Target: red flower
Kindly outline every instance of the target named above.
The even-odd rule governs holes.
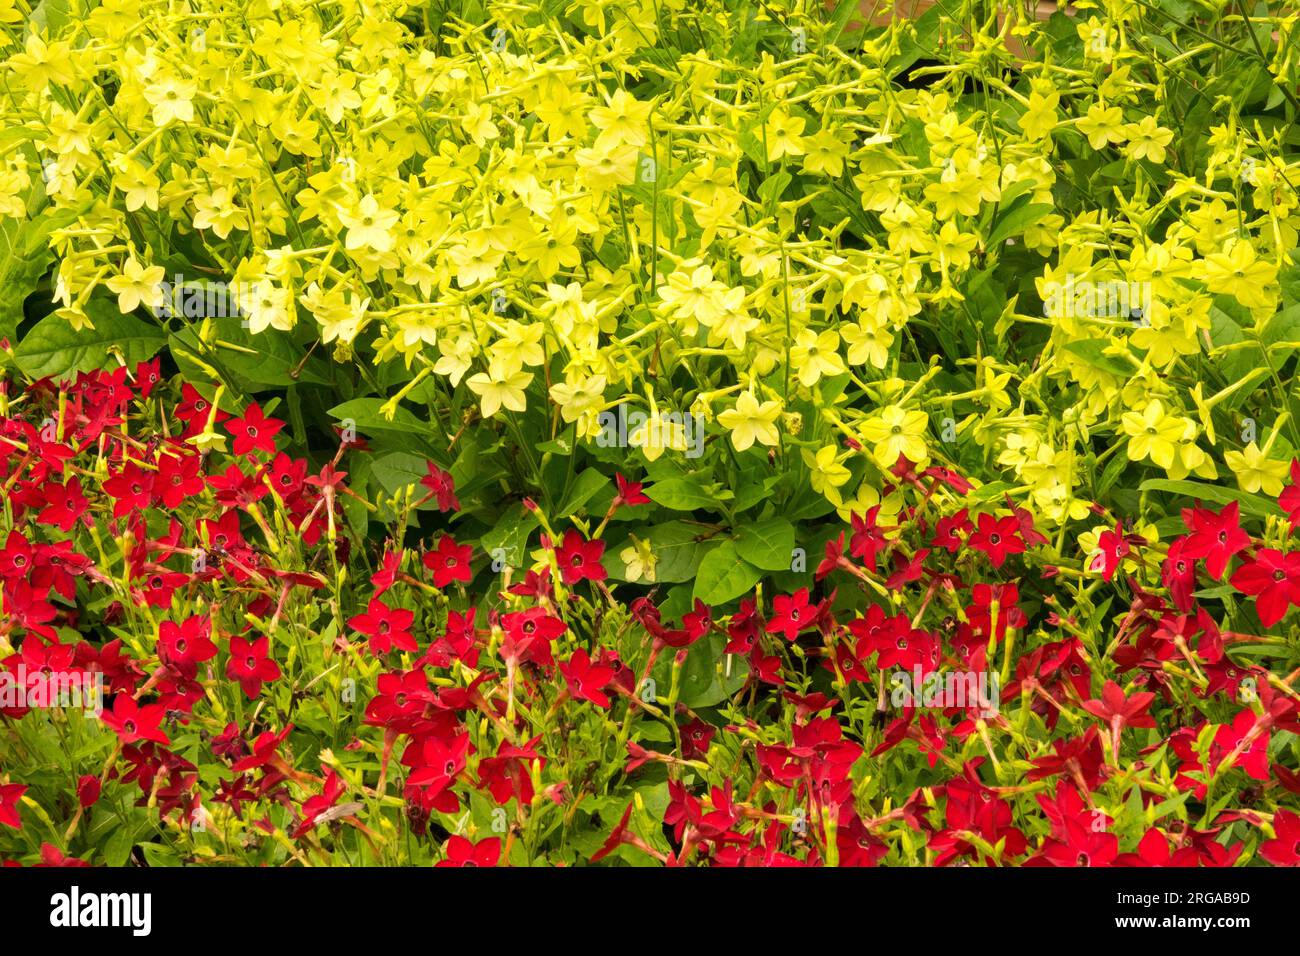
[[[99,778],[92,774],[80,776],[78,783],[77,792],[79,804],[82,809],[86,809],[92,806],[98,801],[101,794],[101,783]]]
[[[549,665],[553,660],[550,647],[552,641],[567,630],[567,624],[562,620],[549,614],[544,608],[537,607],[522,611],[505,614],[500,620],[509,640],[513,646],[512,650],[517,660],[531,660],[537,663]],[[508,656],[504,642],[501,650],[503,658]]]
[[[850,540],[850,554],[864,561],[868,568],[874,572],[877,568],[877,554],[887,546],[887,541],[877,525],[877,519],[880,509],[879,505],[870,508],[864,517],[851,513],[852,534]]]
[[[168,620],[161,622],[158,641],[159,658],[170,665],[191,666],[211,659],[217,655],[216,645],[210,640],[211,624],[209,617],[195,615],[179,624]]]
[[[1001,568],[1009,555],[1023,553],[1026,549],[1025,543],[1019,536],[1020,522],[1014,515],[998,519],[987,513],[981,513],[978,517],[978,527],[969,540],[970,546],[985,553],[995,568]]]
[[[235,418],[225,424],[226,428],[234,438],[233,451],[236,456],[245,456],[254,450],[260,450],[272,455],[276,452],[274,437],[283,427],[285,423],[281,420],[265,417],[259,404],[255,402],[249,405],[242,418]]]
[[[584,580],[602,581],[607,578],[608,572],[600,562],[605,548],[604,542],[599,540],[586,540],[575,530],[571,529],[566,532],[563,542],[556,550],[557,559],[563,582],[568,586]]]
[[[27,789],[27,785],[15,784],[0,785],[0,823],[16,829],[21,829],[22,825],[18,812],[17,804]]]
[[[1195,867],[1200,859],[1200,855],[1194,847],[1183,847],[1172,851],[1169,839],[1164,833],[1153,827],[1146,832],[1139,843],[1136,853],[1119,855],[1115,861],[1116,865],[1123,866],[1150,867]]]
[[[1275,834],[1275,839],[1263,842],[1259,848],[1259,854],[1271,863],[1278,866],[1300,866],[1300,814],[1280,809],[1274,815],[1272,823]]]
[[[577,649],[567,662],[563,662],[558,665],[560,672],[564,675],[570,694],[574,699],[590,701],[599,707],[607,708],[610,702],[608,696],[603,693],[601,689],[610,682],[615,673],[615,668],[593,664],[586,649]]]
[[[767,622],[766,629],[767,633],[780,633],[788,641],[792,641],[816,619],[816,610],[808,601],[809,592],[807,588],[801,588],[792,596],[776,595],[773,600],[773,617]]]
[[[501,841],[499,837],[492,837],[481,840],[477,844],[460,835],[451,835],[446,846],[446,858],[434,865],[438,867],[495,867],[499,861],[501,850]]]
[[[1126,698],[1121,687],[1113,681],[1106,680],[1101,699],[1091,699],[1082,703],[1084,710],[1109,724],[1111,732],[1112,752],[1118,761],[1120,735],[1123,727],[1148,728],[1155,727],[1155,721],[1147,712],[1156,695],[1150,692],[1135,693],[1132,697]]]
[[[321,794],[310,797],[302,805],[303,818],[291,833],[292,839],[297,839],[314,829],[321,819],[334,805],[343,791],[343,784],[335,771],[330,769]],[[346,815],[347,808],[341,808]]]
[[[254,699],[260,694],[263,683],[276,680],[282,675],[276,662],[269,659],[269,639],[266,635],[251,641],[237,635],[230,638],[230,656],[226,670],[226,677],[239,682],[248,699]]]
[[[444,589],[454,581],[471,582],[472,576],[470,561],[473,549],[471,545],[459,545],[448,535],[443,534],[440,539],[435,551],[427,552],[421,557],[425,567],[434,572],[433,585],[440,589]]]
[[[1130,552],[1130,545],[1122,530],[1122,522],[1117,522],[1114,531],[1108,530],[1099,534],[1097,550],[1089,564],[1089,570],[1101,572],[1104,580],[1110,582],[1124,559]]]
[[[1238,568],[1231,578],[1231,584],[1241,592],[1256,597],[1256,608],[1262,624],[1266,627],[1271,626],[1285,616],[1289,604],[1300,606],[1300,552],[1284,553],[1276,549],[1260,549],[1253,561],[1249,561]]]
[[[135,367],[135,387],[139,389],[141,398],[147,398],[162,377],[162,359],[154,358],[146,362],[138,362]]]
[[[1293,529],[1300,525],[1300,459],[1293,459],[1290,468],[1291,483],[1281,493],[1278,500],[1279,505],[1288,513],[1289,520]]]
[[[133,462],[127,461],[121,470],[115,473],[110,470],[110,478],[103,483],[103,491],[114,499],[113,517],[118,518],[148,508],[152,497],[154,478],[153,473],[145,470]]]
[[[75,523],[86,511],[89,503],[83,492],[80,478],[74,474],[65,485],[55,482],[47,483],[42,489],[45,502],[45,506],[37,518],[38,523],[50,525],[66,532],[71,531]]]
[[[140,706],[128,693],[120,693],[116,696],[112,711],[104,711],[100,718],[106,725],[115,730],[123,744],[131,744],[141,740],[147,740],[166,745],[170,745],[170,740],[161,729],[161,724],[166,712],[162,705],[156,704]]]
[[[621,505],[635,506],[649,503],[650,499],[642,491],[643,486],[642,482],[634,482],[627,479],[619,472],[615,475],[618,492],[611,507],[615,508]]]
[[[409,631],[414,619],[414,614],[411,610],[390,608],[379,598],[371,598],[366,613],[357,615],[348,620],[348,625],[369,638],[369,650],[377,655],[389,652],[393,646],[411,652],[417,652],[419,647]]]
[[[429,497],[436,498],[439,511],[456,511],[460,510],[460,504],[455,494],[454,481],[450,473],[441,469],[433,461],[426,461],[427,474],[420,479],[420,484],[429,490],[429,495],[425,500]]]
[[[40,848],[41,863],[35,866],[46,868],[88,868],[92,865],[89,862],[76,857],[70,857],[63,854],[59,849],[48,842],[43,842]]]
[[[169,509],[177,508],[183,501],[202,492],[204,488],[204,481],[200,473],[201,462],[199,455],[190,455],[160,454],[158,462],[158,472],[153,485],[163,505]]]
[[[1186,556],[1193,559],[1205,558],[1207,573],[1216,580],[1221,580],[1228,563],[1234,555],[1250,546],[1252,540],[1239,526],[1239,505],[1235,501],[1227,505],[1217,516],[1212,510],[1200,508],[1184,509],[1183,520],[1191,532],[1187,537],[1184,549]]]
[[[1185,614],[1193,608],[1193,595],[1196,585],[1195,559],[1187,553],[1185,537],[1179,537],[1170,542],[1166,558],[1162,565],[1162,582],[1169,590],[1175,606]]]

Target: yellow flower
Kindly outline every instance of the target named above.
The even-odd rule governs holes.
[[[1120,420],[1124,431],[1129,436],[1128,455],[1131,460],[1139,461],[1149,457],[1157,466],[1167,469],[1173,465],[1177,448],[1176,443],[1182,439],[1185,429],[1184,420],[1167,414],[1160,399],[1152,399],[1142,412],[1125,412]]]
[[[596,141],[597,146],[604,149],[625,145],[636,147],[644,146],[648,140],[649,119],[654,103],[640,101],[622,89],[618,89],[608,100],[608,106],[591,108],[589,115],[592,123],[600,132]]]
[[[1273,299],[1267,288],[1276,281],[1276,267],[1258,258],[1254,248],[1248,240],[1240,239],[1235,241],[1227,252],[1209,254],[1205,259],[1205,280],[1208,291],[1233,295],[1241,304],[1251,308],[1261,308],[1270,305]]]
[[[1166,155],[1166,147],[1173,138],[1173,130],[1161,127],[1153,116],[1147,115],[1140,122],[1127,124],[1124,128],[1124,132],[1130,144],[1126,147],[1126,154],[1135,159],[1148,159],[1152,162],[1159,164],[1164,162]]]
[[[822,494],[837,507],[842,504],[842,497],[837,489],[847,483],[851,477],[851,472],[843,464],[839,456],[839,449],[833,445],[826,445],[815,453],[806,448],[802,450],[801,456],[810,473],[810,483],[814,491]]]
[[[878,465],[883,468],[889,468],[896,464],[900,455],[917,465],[928,461],[928,448],[923,436],[928,424],[928,418],[924,412],[906,409],[896,404],[884,407],[860,426],[863,437],[874,446],[873,455]]]
[[[117,293],[119,309],[124,315],[133,312],[142,304],[152,309],[156,309],[163,304],[164,294],[161,285],[165,275],[165,269],[160,266],[144,267],[132,256],[125,262],[122,275],[113,277],[107,280],[106,284],[110,291]]]
[[[807,122],[802,118],[789,115],[778,109],[769,116],[763,130],[769,162],[774,162],[785,156],[801,156],[807,151],[801,135]]]
[[[400,218],[397,212],[381,207],[376,197],[368,194],[357,205],[355,209],[340,211],[339,218],[348,229],[345,245],[349,252],[366,247],[381,253],[392,251],[394,244],[394,238],[391,231]]]
[[[737,451],[744,451],[750,448],[756,441],[765,446],[776,446],[779,442],[779,435],[774,423],[781,415],[781,404],[775,400],[759,403],[752,392],[742,392],[739,397],[734,408],[723,411],[718,417],[719,423],[731,431],[732,443]]]
[[[1238,483],[1242,490],[1251,493],[1261,492],[1270,497],[1277,497],[1283,489],[1289,468],[1288,462],[1269,459],[1253,440],[1240,452],[1231,450],[1225,453],[1225,463],[1235,473]]]
[[[524,391],[533,378],[533,374],[522,370],[512,370],[496,360],[489,364],[488,372],[475,374],[466,380],[468,387],[480,396],[481,412],[484,418],[491,418],[503,407],[510,411],[521,412],[526,411],[526,401]]]
[[[649,582],[655,582],[656,576],[657,556],[654,552],[652,543],[648,540],[639,540],[634,536],[630,536],[632,545],[620,552],[619,557],[625,565],[627,580],[631,582],[642,580]]]
[[[839,334],[832,329],[825,330],[819,334],[812,329],[805,329],[798,334],[790,352],[790,363],[797,371],[799,381],[806,387],[812,388],[823,375],[829,376],[843,373],[846,369],[837,351],[839,344]]]
[[[1078,120],[1077,127],[1087,138],[1091,147],[1097,150],[1104,148],[1107,144],[1123,142],[1127,137],[1122,110],[1117,106],[1107,107],[1098,102],[1091,105],[1084,116]]]

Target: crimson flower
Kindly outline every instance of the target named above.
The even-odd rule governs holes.
[[[1172,848],[1168,837],[1158,829],[1153,827],[1147,831],[1138,844],[1136,853],[1122,854],[1115,859],[1115,864],[1119,866],[1152,867],[1194,867],[1199,863],[1200,855],[1194,847]]]
[[[165,663],[183,666],[196,665],[216,657],[217,647],[210,639],[211,621],[207,616],[195,615],[179,624],[168,620],[161,622],[158,641],[159,656]]]
[[[310,797],[302,805],[303,818],[291,833],[292,838],[297,839],[309,832],[315,827],[334,805],[343,791],[343,783],[335,771],[330,769],[321,794]],[[340,808],[345,814],[348,808]],[[352,808],[360,805],[352,803]]]
[[[1193,559],[1204,558],[1207,573],[1216,580],[1221,580],[1229,562],[1234,555],[1250,546],[1251,538],[1239,525],[1239,505],[1235,501],[1227,505],[1219,515],[1208,509],[1201,508],[1183,509],[1183,520],[1191,532],[1187,537],[1183,551],[1186,556]]]
[[[1193,607],[1193,594],[1196,584],[1195,560],[1187,551],[1187,537],[1180,537],[1171,541],[1161,571],[1162,584],[1169,589],[1175,605],[1181,612],[1188,613]]]
[[[584,540],[576,530],[570,529],[566,533],[562,544],[556,549],[557,559],[564,584],[571,585],[583,580],[604,581],[609,573],[600,562],[605,548],[604,542],[599,540]]]
[[[594,664],[586,650],[581,648],[576,650],[567,662],[562,662],[557,666],[564,676],[571,696],[576,699],[589,701],[602,708],[607,708],[610,702],[608,696],[600,690],[610,682],[615,673],[615,668]]]
[[[230,658],[227,664],[226,677],[239,682],[248,699],[254,699],[260,694],[263,683],[276,680],[282,675],[275,661],[268,659],[269,639],[266,635],[251,641],[236,635],[230,638]]]
[[[771,633],[779,633],[788,641],[792,641],[815,620],[816,614],[815,608],[808,603],[809,592],[807,588],[801,588],[792,596],[776,595],[773,600],[773,615],[766,624],[766,632]]]
[[[1121,522],[1117,522],[1114,530],[1106,530],[1099,535],[1097,550],[1089,565],[1089,570],[1101,572],[1104,580],[1109,583],[1125,558],[1130,552],[1130,544],[1123,532]]]
[[[635,506],[649,503],[650,499],[642,492],[643,484],[626,479],[622,474],[616,472],[615,476],[618,491],[612,507],[616,507],[621,504],[631,506]]]
[[[852,512],[851,516],[852,532],[850,540],[850,554],[862,560],[872,572],[877,570],[877,553],[887,547],[887,542],[882,531],[877,527],[877,518],[881,507],[877,505],[870,508],[864,517]]]
[[[120,693],[116,696],[112,712],[105,710],[101,718],[106,725],[115,730],[123,744],[131,744],[141,740],[148,740],[169,746],[170,740],[161,729],[161,724],[165,714],[164,706],[157,704],[140,706],[128,693]]]
[[[233,451],[236,456],[246,456],[254,450],[261,450],[273,456],[276,452],[274,437],[283,427],[285,423],[280,420],[266,417],[258,403],[254,402],[250,404],[242,417],[232,419],[224,425],[234,438]]]
[[[1272,626],[1285,615],[1289,604],[1300,606],[1300,552],[1284,553],[1276,549],[1265,548],[1260,550],[1254,559],[1240,566],[1230,579],[1233,586],[1243,593],[1256,597],[1256,608],[1262,624],[1266,627]]]
[[[20,830],[22,825],[18,812],[17,804],[27,789],[27,785],[15,784],[0,785],[0,823]]]
[[[1109,724],[1111,731],[1113,755],[1118,762],[1120,733],[1124,727],[1150,728],[1155,726],[1155,721],[1147,712],[1156,695],[1150,692],[1136,693],[1126,699],[1121,687],[1113,681],[1106,680],[1101,699],[1091,699],[1082,703],[1084,710]]]
[[[499,837],[490,837],[475,843],[460,835],[453,835],[449,838],[446,848],[446,858],[434,865],[438,867],[495,867],[499,862],[501,850],[501,841]]]
[[[439,511],[456,511],[460,510],[460,504],[455,494],[454,481],[449,472],[443,470],[431,461],[426,461],[427,474],[420,479],[420,484],[429,491],[429,496],[436,499]]]
[[[353,616],[348,622],[349,626],[368,637],[370,651],[377,655],[389,652],[393,646],[411,652],[417,652],[419,647],[409,631],[414,619],[414,611],[390,608],[380,598],[371,598],[366,613]]]
[[[1291,484],[1284,488],[1279,497],[1278,503],[1288,514],[1289,520],[1293,529],[1300,525],[1300,459],[1293,459],[1290,469]]]
[[[1275,839],[1263,842],[1259,848],[1259,854],[1271,863],[1278,866],[1300,866],[1300,814],[1280,809],[1274,815],[1272,823],[1275,834]]]
[[[424,553],[421,559],[426,568],[433,572],[433,583],[436,588],[444,589],[454,581],[470,582],[472,578],[470,561],[473,549],[471,545],[458,545],[452,537],[444,534],[440,538],[436,550]]]
[[[1000,569],[1009,555],[1023,553],[1026,549],[1025,542],[1019,537],[1020,521],[1014,516],[1009,516],[998,519],[987,513],[980,513],[976,530],[971,535],[969,541],[970,546],[986,554],[993,566]]]
[[[87,774],[80,777],[78,782],[77,791],[79,805],[82,809],[86,809],[94,805],[98,800],[101,794],[101,783],[99,778],[92,774]]]

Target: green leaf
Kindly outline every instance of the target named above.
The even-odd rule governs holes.
[[[408,486],[418,483],[428,472],[425,458],[405,452],[392,452],[375,457],[372,462],[372,474],[387,493],[394,494]]]
[[[562,518],[569,517],[577,512],[593,497],[609,484],[609,479],[596,468],[588,468],[580,474],[569,495],[556,516]]]
[[[305,347],[296,343],[289,333],[269,328],[257,334],[244,326],[244,319],[235,316],[209,318],[213,334],[211,347],[199,340],[196,326],[181,329],[172,336],[172,341],[228,373],[238,387],[245,391],[257,391],[259,386],[282,386],[292,383],[328,385],[333,383],[333,366],[316,357],[304,359],[307,353]],[[201,291],[206,283],[185,283],[184,289],[196,288]],[[191,362],[190,369],[182,367],[183,372],[197,369]]]
[[[746,682],[749,667],[743,658],[732,656],[729,675],[727,657],[723,652],[726,642],[721,635],[712,634],[691,647],[683,669],[679,697],[681,703],[694,709],[714,706],[738,691]]]
[[[1139,487],[1139,491],[1163,491],[1189,498],[1225,505],[1234,501],[1239,502],[1242,512],[1262,519],[1271,516],[1281,516],[1285,513],[1276,503],[1261,496],[1222,486],[1187,480],[1150,479],[1143,482]]]
[[[86,304],[85,311],[94,323],[95,328],[75,330],[67,320],[55,314],[47,316],[28,332],[15,350],[15,361],[20,370],[32,378],[59,377],[117,364],[111,356],[116,354],[129,366],[148,360],[164,346],[166,339],[160,327],[120,313],[115,302],[93,300]]]
[[[1051,204],[1032,203],[1029,196],[1022,196],[1010,205],[999,217],[985,243],[985,249],[993,249],[1000,245],[1008,238],[1022,234],[1025,230],[1050,214],[1054,208]]]
[[[1132,376],[1136,370],[1131,361],[1127,361],[1106,351],[1111,342],[1106,339],[1087,339],[1064,343],[1064,348],[1072,354],[1096,368],[1109,374],[1124,378]]]
[[[776,571],[789,570],[795,539],[795,527],[782,517],[774,517],[752,524],[744,525],[737,529],[736,550],[740,557],[763,570]]]
[[[524,553],[529,535],[541,525],[534,513],[525,507],[522,502],[516,502],[504,511],[493,528],[480,537],[480,545],[489,556],[499,549],[507,564],[513,567],[521,567],[526,557]]]
[[[379,410],[386,403],[384,399],[369,397],[348,401],[329,409],[328,414],[339,421],[350,419],[355,423],[358,433],[362,435],[381,431],[412,433],[427,435],[432,427],[429,423],[422,421],[408,409],[399,404],[391,420]]]
[[[752,589],[762,576],[761,570],[743,559],[738,552],[734,541],[726,540],[706,554],[702,560],[694,584],[693,597],[709,605],[720,605],[739,597]]]
[[[690,511],[715,508],[719,497],[703,490],[697,481],[684,478],[670,478],[657,482],[645,489],[645,494],[658,504],[676,511]]]

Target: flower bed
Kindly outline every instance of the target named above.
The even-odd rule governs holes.
[[[378,5],[192,3],[187,13],[120,0],[93,5],[0,6],[4,34],[0,441],[0,858],[19,864],[804,865],[1228,865],[1300,863],[1300,673],[1296,350],[1300,348],[1294,16],[1250,18],[1217,4],[1088,6],[1038,22],[1017,5],[973,4],[859,30],[853,5],[716,3]]]

